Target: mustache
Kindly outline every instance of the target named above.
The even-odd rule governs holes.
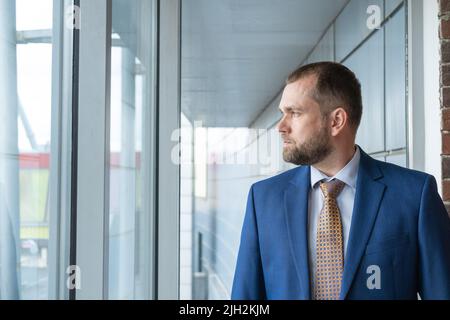
[[[285,136],[281,136],[281,138],[283,141],[283,142],[287,143],[291,143],[295,141]]]

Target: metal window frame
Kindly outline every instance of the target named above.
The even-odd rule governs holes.
[[[425,110],[424,91],[424,72],[423,67],[424,63],[423,42],[423,0],[407,0],[407,44],[407,120],[407,134],[408,156],[408,163],[410,168],[422,171],[425,169],[425,157],[424,153],[425,147],[425,119],[424,114]]]
[[[49,283],[49,299],[108,299],[109,175],[110,107],[112,0],[53,0],[52,61],[52,86],[50,200]],[[172,188],[179,189],[179,166],[170,163],[170,132],[179,128],[180,118],[180,0],[157,2],[162,23],[158,24],[159,15],[154,15],[157,38],[160,68],[147,89],[161,99],[158,111],[151,106],[148,116],[150,127],[145,130],[147,145],[151,164],[145,174],[145,183],[151,192],[153,186],[158,186],[145,201],[150,211],[148,218],[149,231],[144,238],[153,243],[144,258],[148,262],[149,270],[145,277],[147,298],[178,298],[178,292],[178,270],[179,191],[175,195],[166,196]],[[68,5],[81,4],[82,12],[81,32],[67,27],[65,21]],[[65,271],[71,263],[80,267],[81,289],[69,290],[66,283],[68,275]],[[166,32],[160,37],[158,31],[159,27]],[[153,208],[160,203],[156,217]],[[171,20],[175,18],[178,23],[174,26]],[[158,174],[156,160],[160,163]],[[165,50],[174,54],[165,55]]]
[[[65,7],[72,0],[65,0],[64,4],[54,0],[54,23],[59,27],[54,30],[53,58],[52,143],[52,167],[51,186],[54,197],[51,209],[51,236],[53,241],[49,259],[50,271],[58,275],[50,280],[49,298],[54,299],[108,299],[109,177],[110,105],[110,86],[112,7],[111,0],[80,0],[81,10],[81,29],[79,35],[79,69],[74,69],[78,74],[78,113],[73,128],[77,138],[76,145],[71,145],[70,134],[72,130],[71,101],[63,98],[72,94],[67,82],[74,75],[69,73],[67,51],[72,52],[71,41],[66,39],[63,19]],[[181,36],[181,0],[158,1],[157,53],[157,72],[156,78],[157,109],[152,117],[156,129],[147,131],[154,136],[149,139],[151,158],[156,160],[147,177],[153,179],[152,171],[156,173],[154,180],[147,183],[157,187],[154,193],[156,216],[149,219],[149,240],[155,240],[155,248],[150,250],[149,260],[148,299],[179,299],[179,209],[180,166],[171,160],[172,149],[179,141],[171,141],[172,133],[180,128]],[[66,286],[68,260],[69,249],[76,258],[70,260],[80,268],[81,288],[70,293]],[[70,187],[74,182],[77,191],[71,193],[75,202],[75,216],[70,216]],[[76,168],[75,181],[71,181],[70,168]],[[76,151],[75,163],[71,163],[70,153]]]
[[[76,265],[80,268],[81,288],[76,291],[76,299],[108,299],[108,245],[109,223],[109,191],[110,95],[111,37],[111,0],[81,0],[81,19],[79,55],[79,106],[78,121],[79,125],[78,136],[77,176],[76,219]]]
[[[81,289],[76,290],[76,299],[108,299],[109,230],[109,201],[110,109],[112,6],[112,0],[81,0],[81,21],[79,63],[79,119],[78,142],[77,172],[76,227],[76,264],[81,269]],[[158,147],[166,143],[157,137],[165,136],[156,130],[161,127],[171,131],[163,120],[164,125],[159,126],[161,113],[165,119],[172,119],[172,113],[168,110],[159,111],[155,107],[161,94],[169,100],[161,99],[164,105],[170,105],[175,100],[177,104],[180,97],[173,97],[170,81],[173,81],[171,61],[167,60],[164,65],[170,68],[161,72],[172,75],[165,78],[169,86],[163,94],[159,89],[159,64],[156,62],[157,72],[153,74],[146,88],[150,102],[145,118],[148,124],[143,129],[145,147],[148,151],[147,156],[150,163],[143,173],[143,187],[148,188],[149,194],[143,201],[148,214],[142,222],[149,228],[142,239],[150,242],[148,250],[141,258],[145,260],[145,265],[149,267],[144,276],[144,297],[150,299],[155,299],[158,295],[157,283],[164,284],[166,280],[158,281],[156,277],[158,267],[157,252],[163,252],[172,246],[162,245],[162,251],[158,249],[158,243],[165,243],[165,239],[161,242],[157,240],[158,228],[158,221],[165,221],[170,226],[171,221],[165,220],[166,214],[160,214],[164,218],[158,219],[157,208],[159,191],[157,182],[158,178],[157,162],[162,160],[158,155]],[[156,38],[152,45],[159,47],[159,14],[152,15]],[[170,20],[173,6],[165,9],[167,19],[164,29],[172,25]],[[159,181],[168,181],[164,172],[171,174],[170,168],[160,170]],[[154,61],[160,56],[160,52],[157,48],[148,59]],[[168,281],[173,281],[173,270],[167,274]],[[178,251],[174,251],[170,258],[177,259]],[[160,2],[156,1],[153,9],[159,10]],[[161,202],[171,204],[174,199],[170,198]],[[170,269],[163,263],[159,269],[166,270]],[[172,216],[178,216],[178,206]],[[178,185],[178,176],[176,174],[174,182]],[[168,40],[169,51],[172,43]],[[174,290],[178,291],[178,281]],[[172,208],[163,208],[164,212]],[[165,235],[165,231],[158,233]],[[179,78],[179,74],[174,75]]]
[[[157,168],[157,122],[158,76],[157,70],[158,66],[158,34],[159,30],[158,21],[158,16],[159,0],[152,0],[152,14],[151,18],[152,32],[150,48],[151,54],[148,58],[147,64],[151,67],[152,72],[148,76],[148,80],[144,89],[145,95],[145,100],[149,109],[142,112],[142,139],[143,143],[142,148],[141,166],[142,174],[142,209],[144,213],[143,219],[140,223],[144,225],[144,231],[141,235],[142,243],[148,243],[147,250],[137,253],[143,255],[138,258],[143,260],[143,266],[149,268],[143,274],[143,282],[146,286],[143,292],[145,299],[155,299],[156,295],[156,223],[157,175],[156,166]],[[143,249],[141,245],[138,249]]]
[[[71,180],[71,147],[70,134],[71,130],[72,64],[72,30],[65,27],[65,9],[72,4],[72,0],[53,0],[52,56],[52,91],[51,124],[50,186],[49,195],[50,199],[49,236],[49,252],[48,261],[49,279],[48,296],[49,300],[68,299],[69,295],[66,285],[66,269],[69,263],[70,212],[71,200],[70,190]]]
[[[171,156],[173,147],[181,141],[178,135],[178,141],[172,141],[172,133],[180,130],[181,116],[181,26],[181,0],[164,0],[159,2],[159,32],[158,83],[159,87],[158,102],[158,143],[157,150],[158,154],[157,177],[157,219],[156,223],[157,233],[157,257],[156,298],[162,300],[179,298],[179,242],[180,182],[180,166],[172,161]]]

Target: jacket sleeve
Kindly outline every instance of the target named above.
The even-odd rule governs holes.
[[[419,257],[419,294],[422,299],[450,299],[450,220],[445,207],[438,193],[437,189],[436,182],[433,176],[428,176],[424,184],[422,192],[419,216],[418,235]]]
[[[243,224],[239,249],[233,284],[231,296],[231,300],[262,300],[266,298],[265,288],[258,236],[258,232],[254,202],[253,185],[249,192],[247,203],[246,211]]]

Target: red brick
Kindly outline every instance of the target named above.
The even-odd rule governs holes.
[[[450,133],[442,133],[442,154],[446,155],[450,155]]]
[[[449,201],[450,199],[450,180],[445,180],[445,178],[442,182],[442,188],[443,200],[445,201]]]
[[[440,11],[439,11],[441,15],[444,14],[449,13],[450,11],[450,0],[439,0],[439,5]]]
[[[444,108],[450,108],[450,87],[444,87],[446,88],[442,88],[441,95],[441,107]]]
[[[443,39],[450,39],[450,20],[446,20],[442,18],[441,20],[440,27],[440,38]]]
[[[450,40],[443,40],[441,44],[441,62],[444,63],[450,63]]]
[[[450,109],[446,108],[447,109],[442,109],[442,122],[441,129],[446,131],[450,131]]]
[[[446,64],[448,65],[441,65],[441,85],[444,86],[450,86],[450,64]]]
[[[450,157],[441,157],[442,161],[442,178],[445,179],[450,179]]]

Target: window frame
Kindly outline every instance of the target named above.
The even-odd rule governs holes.
[[[71,247],[76,253],[76,264],[80,269],[81,288],[75,291],[75,299],[108,299],[108,245],[109,223],[109,154],[110,136],[109,132],[110,124],[110,76],[111,54],[111,0],[80,0],[80,6],[81,18],[79,44],[79,63],[78,122],[73,124],[78,138],[77,147],[76,226],[76,248]]]
[[[48,299],[53,300],[69,299],[69,292],[66,285],[66,270],[69,264],[70,238],[71,178],[71,130],[72,92],[73,34],[72,29],[66,27],[65,23],[66,9],[73,4],[73,0],[53,0],[52,56],[52,85],[51,130],[50,177],[49,195],[50,199],[49,236],[49,247],[48,266],[49,276]]]
[[[180,197],[180,165],[171,159],[172,151],[176,144],[180,145],[180,134],[177,141],[172,141],[172,133],[180,132],[181,118],[181,0],[164,0],[159,2],[159,35],[158,48],[159,52],[158,65],[159,69],[158,76],[159,93],[158,104],[158,141],[157,154],[158,160],[157,199],[157,286],[156,299],[179,299],[179,266]]]

